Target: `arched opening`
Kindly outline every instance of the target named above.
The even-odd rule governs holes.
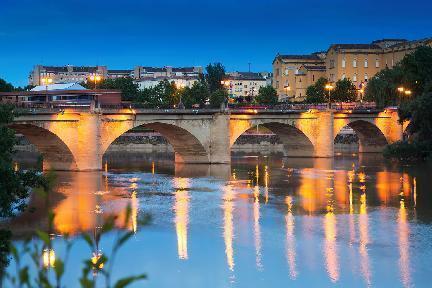
[[[133,152],[134,155],[148,155],[155,152],[159,154],[158,159],[171,160],[172,153],[174,152],[175,162],[180,163],[209,163],[209,158],[206,150],[198,139],[188,131],[175,125],[157,122],[153,123],[143,124],[127,131],[115,139],[108,147],[104,154],[104,158],[109,160],[109,162],[115,161],[114,157],[116,151],[127,152]],[[145,160],[150,163],[152,159],[147,157]]]
[[[305,134],[296,127],[286,124],[274,122],[270,122],[259,125],[255,125],[244,132],[236,139],[232,147],[232,151],[239,153],[245,152],[248,154],[258,154],[281,153],[286,157],[314,157],[314,148],[313,144]]]
[[[367,153],[377,153],[381,152],[388,143],[387,139],[379,128],[375,125],[367,121],[361,120],[357,120],[349,123],[340,130],[335,137],[334,141],[336,153],[352,152]]]
[[[55,134],[47,130],[37,126],[29,124],[13,124],[8,127],[25,137],[30,143],[34,145],[43,158],[43,170],[64,170],[66,171],[71,170],[78,170],[78,168],[74,156],[66,144]]]

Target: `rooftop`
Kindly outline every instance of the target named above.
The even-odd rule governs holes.
[[[30,90],[31,91],[35,92],[40,91],[46,91],[46,90],[50,91],[69,90],[85,90],[87,89],[77,83],[56,83],[58,84],[42,85],[37,86]]]

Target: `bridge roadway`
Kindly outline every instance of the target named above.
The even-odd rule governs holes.
[[[315,110],[290,111],[274,110],[149,110],[131,109],[97,109],[93,111],[74,109],[49,109],[22,110],[20,117],[16,117],[10,127],[28,138],[43,155],[44,169],[89,171],[102,169],[102,157],[112,142],[131,129],[140,126],[155,130],[167,138],[175,152],[175,161],[181,163],[230,163],[230,148],[239,136],[249,129],[258,125],[266,127],[279,136],[284,146],[285,157],[334,157],[334,138],[346,124],[356,131],[360,141],[359,152],[380,152],[388,144],[402,139],[403,126],[399,124],[397,110],[336,111],[332,110],[319,111]]]

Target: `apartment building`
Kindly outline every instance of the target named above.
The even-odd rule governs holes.
[[[259,73],[253,72],[229,72],[224,80],[224,84],[232,100],[252,100],[253,97],[257,96],[260,88],[269,85],[271,78],[271,74],[266,72]]]
[[[29,78],[29,85],[33,85],[35,86],[42,85],[42,78],[48,78],[52,79],[52,83],[71,83],[87,81],[90,76],[95,74],[100,75],[107,78],[108,71],[106,66],[75,66],[71,65],[61,66],[50,66],[36,65],[30,73]]]

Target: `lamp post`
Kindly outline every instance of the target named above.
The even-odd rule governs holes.
[[[45,94],[46,98],[45,99],[45,103],[48,103],[49,102],[48,95],[48,87],[51,83],[52,85],[53,80],[52,78],[46,77],[44,78],[42,78],[41,81],[45,87]]]
[[[329,83],[325,85],[325,89],[328,90],[328,108],[331,109],[331,90],[335,89],[334,88],[334,86],[333,86]]]
[[[222,80],[221,83],[225,88],[226,89],[228,90],[229,89],[231,85],[230,86],[230,81],[228,80]],[[229,97],[231,97],[231,93],[232,94],[230,90],[229,92]]]
[[[178,106],[179,109],[185,109],[185,107],[183,103],[182,102],[182,94],[180,91],[180,96]],[[186,85],[184,83],[180,83],[178,86],[178,88],[183,90],[184,89]]]
[[[103,79],[102,78],[101,76],[96,74],[92,74],[90,77],[90,80],[94,82],[94,87],[95,91],[97,87],[97,82],[99,82]]]

